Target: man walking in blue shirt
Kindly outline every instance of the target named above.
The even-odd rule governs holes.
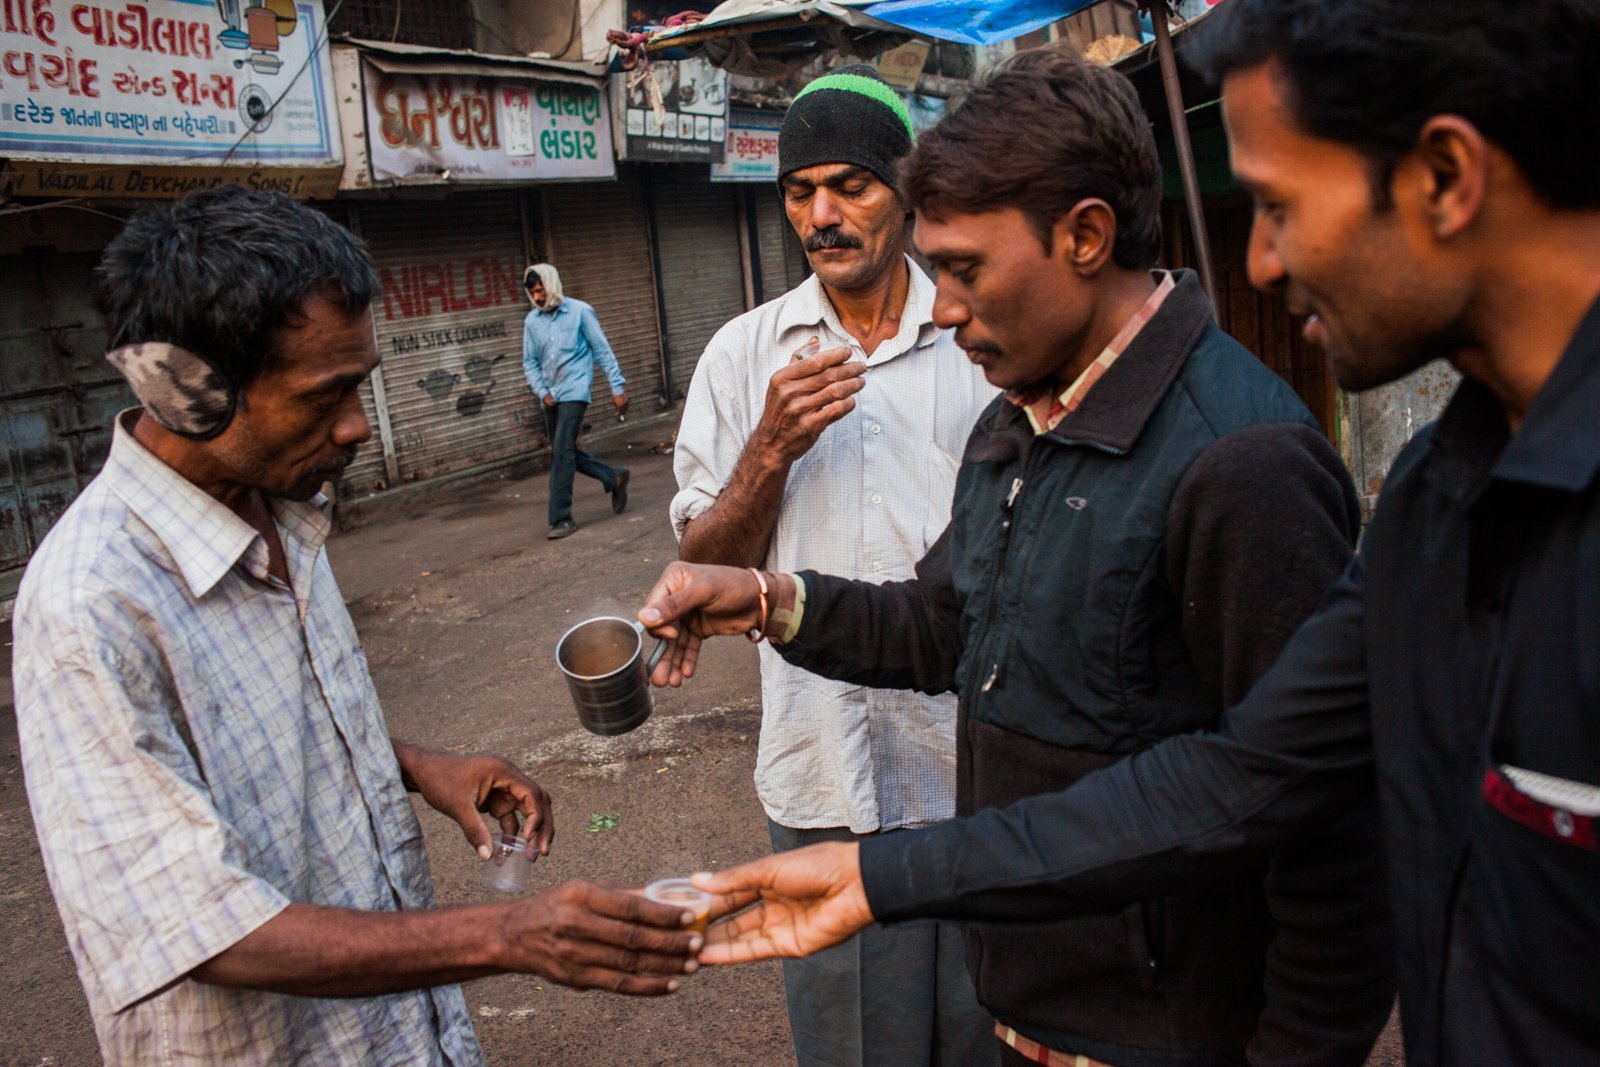
[[[547,537],[552,540],[564,538],[577,529],[571,510],[574,470],[598,480],[611,496],[613,512],[620,513],[626,508],[629,471],[625,468],[614,469],[595,456],[578,449],[576,441],[590,397],[595,361],[608,378],[618,416],[625,414],[628,406],[623,375],[591,305],[564,295],[558,271],[550,264],[536,264],[526,269],[523,282],[534,308],[525,319],[523,354],[524,374],[535,395],[542,398],[543,412],[552,451],[548,513],[550,527]]]

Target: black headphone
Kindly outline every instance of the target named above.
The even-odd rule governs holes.
[[[226,430],[237,410],[239,394],[211,360],[198,353],[166,342],[150,341],[113,347],[106,357],[124,376],[145,412],[167,430],[186,439],[202,441],[214,438]]]

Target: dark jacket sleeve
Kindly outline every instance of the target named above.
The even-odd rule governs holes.
[[[1240,704],[1224,713],[1216,731],[1172,736],[1057,793],[1043,794],[922,829],[862,839],[860,855],[863,882],[873,914],[879,921],[936,918],[992,923],[1037,924],[1123,906],[1130,901],[1178,892],[1216,873],[1226,873],[1242,850],[1269,849],[1289,843],[1308,825],[1324,823],[1371,795],[1374,785],[1364,639],[1363,561],[1359,554],[1309,621],[1291,638],[1279,660]]]
[[[948,527],[916,567],[914,580],[876,584],[803,571],[799,576],[805,584],[806,600],[801,625],[793,641],[773,646],[786,661],[823,677],[878,688],[917,690],[931,695],[952,691],[960,644],[959,630],[960,608],[953,588],[949,558],[950,531]]]
[[[1167,578],[1180,606],[1189,655],[1219,708],[1235,704],[1275,661],[1289,636],[1312,611],[1348,561],[1359,527],[1359,506],[1347,470],[1322,435],[1306,425],[1255,426],[1219,440],[1192,464],[1174,495],[1168,518]],[[1389,1015],[1394,993],[1375,796],[1368,795],[1344,813],[1274,849],[1268,861],[1266,896],[1275,931],[1266,960],[1266,1005],[1247,1055],[1256,1067],[1360,1067]]]

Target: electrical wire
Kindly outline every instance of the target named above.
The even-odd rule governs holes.
[[[217,165],[218,170],[225,168],[235,153],[251,135],[256,132],[261,123],[270,117],[278,106],[283,102],[327,42],[331,24],[346,0],[338,0],[325,17],[321,31],[309,50],[305,60],[296,71],[277,98],[273,100],[261,117],[249,126],[233,144]],[[194,158],[204,158],[203,154]]]

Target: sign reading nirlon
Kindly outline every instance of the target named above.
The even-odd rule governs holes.
[[[324,32],[322,0],[221,0],[200,4],[183,0],[5,0],[0,5],[0,154],[11,158],[110,163],[161,163],[213,168],[270,165],[326,167],[341,161],[331,103],[331,67],[321,39]]]
[[[728,73],[701,59],[653,62],[647,71],[624,72],[612,74],[613,113],[621,159],[664,162],[717,163],[724,161],[729,97]]]

